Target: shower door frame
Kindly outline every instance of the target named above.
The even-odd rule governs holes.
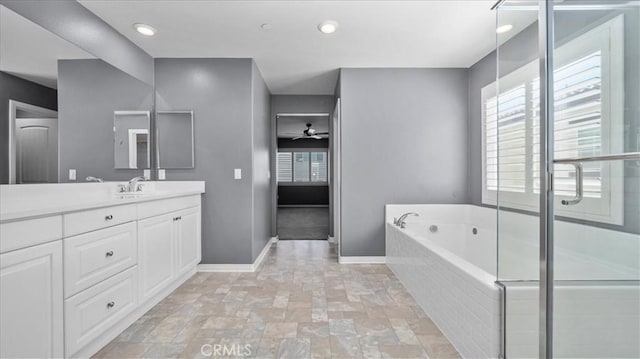
[[[554,204],[553,179],[554,163],[554,102],[553,91],[548,90],[553,81],[554,27],[554,3],[547,1],[539,1],[538,21],[540,95],[540,172],[541,176],[540,183],[539,264],[539,358],[553,358],[553,316],[554,272]]]

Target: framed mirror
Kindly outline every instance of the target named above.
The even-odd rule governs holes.
[[[115,161],[114,168],[119,169],[145,169],[150,167],[150,111],[114,111],[114,157]]]
[[[194,168],[194,136],[193,111],[158,111],[156,116],[157,148],[157,167],[165,169],[175,169]]]

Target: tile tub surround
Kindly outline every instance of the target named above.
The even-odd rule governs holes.
[[[464,358],[495,358],[499,356],[500,340],[500,294],[491,277],[480,269],[451,254],[427,246],[392,224],[386,223],[386,242],[387,264],[393,271],[427,314],[446,336]]]
[[[255,273],[198,273],[152,309],[99,352],[95,357],[177,357],[186,358],[203,357],[200,351],[203,344],[226,345],[230,348],[252,348],[249,357],[268,358],[459,358],[458,354],[436,326],[425,314],[394,274],[383,264],[364,264],[350,265],[338,264],[335,245],[324,241],[281,241],[273,244],[262,267]]]
[[[143,195],[129,195],[117,192],[118,186],[127,182],[81,183],[38,184],[0,185],[0,222],[27,219],[33,217],[39,217],[51,214],[71,212],[75,211],[169,198],[185,196],[184,195],[205,193],[205,181],[145,181],[139,182],[143,187]]]

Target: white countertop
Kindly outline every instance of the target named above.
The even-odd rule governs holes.
[[[136,194],[118,193],[118,185],[124,182],[86,183],[42,184],[13,185],[0,185],[0,222],[6,222],[91,209],[119,205],[130,204],[204,193],[205,189],[205,181],[146,181],[139,183],[143,185],[143,191]]]

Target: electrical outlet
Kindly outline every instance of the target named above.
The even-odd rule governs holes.
[[[75,182],[76,178],[76,169],[69,169],[69,180],[74,180]]]
[[[240,168],[236,168],[235,170],[234,168],[234,179],[236,179],[237,180],[242,178],[242,172]]]
[[[158,172],[158,179],[161,180],[165,180],[166,178],[166,173],[165,169],[159,169]]]
[[[144,169],[143,173],[143,177],[147,180],[150,180],[151,174],[151,170],[149,169]]]

